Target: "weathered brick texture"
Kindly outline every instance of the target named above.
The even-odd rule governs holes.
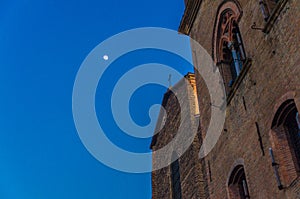
[[[187,132],[198,126],[194,123],[198,113],[196,107],[198,108],[196,98],[195,79],[194,75],[189,73],[185,78],[189,81],[182,80],[171,89],[166,92],[162,104],[166,112],[161,111],[157,125],[158,130],[165,121],[164,127],[154,136],[151,146],[153,153],[153,166],[159,161],[155,152],[169,143],[173,140],[178,130],[180,124],[183,125]],[[200,188],[204,186],[202,172],[198,172],[202,170],[200,162],[198,158],[198,153],[200,146],[198,137],[196,136],[191,145],[188,149],[179,159],[182,199],[192,199],[203,198],[204,190]],[[172,198],[171,166],[169,166],[152,172],[152,194],[154,199],[163,199]],[[182,98],[180,99],[176,97],[179,92]],[[175,152],[181,149],[174,147],[173,150]],[[194,129],[196,133],[198,129]],[[181,103],[177,100],[182,100]],[[171,150],[170,154],[172,154]]]
[[[271,16],[269,21],[265,22],[260,9],[258,0],[231,0],[240,6],[242,13],[238,24],[248,60],[248,66],[247,71],[242,71],[243,77],[239,79],[239,84],[235,85],[229,99],[226,114],[226,120],[222,134],[213,150],[205,158],[200,160],[197,155],[201,142],[204,138],[210,121],[211,101],[206,85],[199,73],[195,71],[200,118],[200,125],[198,129],[198,138],[180,160],[180,165],[182,180],[183,198],[213,198],[217,199],[234,198],[229,193],[228,180],[232,170],[238,163],[243,164],[248,186],[250,198],[267,199],[300,198],[300,185],[299,172],[294,162],[290,147],[286,140],[284,130],[278,129],[272,129],[272,122],[279,107],[287,99],[293,99],[298,110],[300,110],[300,0],[280,0],[279,7],[272,7],[274,12]],[[214,25],[217,19],[219,9],[221,4],[230,0],[190,0],[189,1],[179,30],[201,44],[213,58],[214,52],[213,40],[215,33]],[[153,199],[172,198],[170,183],[169,168],[153,172]],[[157,137],[157,147],[166,144],[172,136],[172,129],[176,127],[176,124],[166,123],[165,131]],[[283,189],[278,189],[268,148],[273,148],[275,159],[278,163],[279,173],[282,181]],[[178,111],[176,103],[172,101],[172,95],[166,106],[171,108],[168,117],[175,117]],[[192,54],[196,68],[200,67],[197,54]],[[254,22],[259,29],[251,29]],[[195,5],[197,9],[191,9]]]

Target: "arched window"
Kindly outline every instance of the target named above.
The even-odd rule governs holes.
[[[239,165],[235,167],[232,172],[229,179],[228,184],[229,195],[230,199],[246,199],[250,198],[249,195],[248,186],[244,169],[243,165]]]
[[[227,1],[220,6],[215,24],[214,35],[214,59],[216,63],[219,67],[224,80],[226,90],[229,91],[237,77],[240,75],[241,71],[246,60],[246,55],[243,43],[242,36],[238,24],[241,17],[241,7],[234,1]]]
[[[278,109],[273,119],[272,126],[272,136],[273,140],[274,150],[276,161],[279,165],[279,173],[285,184],[285,185],[289,185],[299,174],[300,170],[300,120],[298,111],[294,99],[289,99],[282,103]]]
[[[177,158],[176,159],[171,165],[171,174],[172,192],[172,198],[175,199],[180,199],[182,198],[181,187],[180,172],[180,168],[178,159],[176,154],[173,154],[173,158]]]

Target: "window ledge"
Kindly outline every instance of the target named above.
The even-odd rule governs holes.
[[[267,34],[270,32],[276,21],[278,17],[288,1],[289,0],[280,0],[274,9],[267,22],[266,23],[264,29],[263,27],[263,32]]]
[[[237,78],[233,84],[232,88],[229,93],[227,99],[227,105],[229,105],[234,96],[238,89],[242,81],[243,80],[252,64],[252,60],[249,58],[247,58],[246,62],[245,62],[242,70],[240,74]]]

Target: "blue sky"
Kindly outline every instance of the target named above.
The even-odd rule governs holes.
[[[141,199],[149,199],[151,195],[151,174],[130,174],[117,171],[105,166],[91,156],[80,141],[72,118],[72,89],[77,72],[82,62],[91,50],[110,36],[129,29],[143,27],[162,27],[177,30],[184,8],[184,0],[120,1],[113,0],[107,1],[99,0],[95,1],[21,0],[1,0],[0,5],[0,117],[0,198],[7,199],[63,199],[67,198],[78,199],[116,199],[120,198]],[[135,64],[140,64],[155,61],[171,65],[183,74],[189,70],[185,62],[167,53],[154,50],[131,53],[126,57],[117,61],[107,72],[107,76],[102,80],[107,87],[97,91],[97,115],[108,115],[108,117],[101,121],[111,134],[106,135],[114,142],[121,147],[134,152],[144,152],[149,150],[150,139],[138,140],[122,134],[109,115],[107,96],[111,90],[113,85],[122,72],[126,72]],[[160,86],[150,85],[138,90],[132,98],[130,108],[133,119],[139,124],[145,125],[150,121],[145,113],[153,103],[160,103],[166,89]],[[185,47],[189,53],[188,41]]]

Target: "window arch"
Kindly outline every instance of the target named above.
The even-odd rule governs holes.
[[[246,199],[250,198],[249,195],[248,186],[244,169],[243,165],[239,165],[235,167],[231,173],[228,183],[229,197],[231,199]]]
[[[175,199],[181,199],[182,197],[181,187],[180,170],[179,162],[177,154],[174,153],[173,156],[172,160],[176,159],[171,165],[171,176],[172,194],[172,198]]]
[[[274,151],[276,158],[277,163],[278,161],[279,167],[279,173],[285,184],[285,185],[289,185],[300,173],[300,120],[298,110],[295,103],[294,99],[288,99],[283,102],[277,110],[274,117],[272,122],[271,133],[273,139]]]
[[[244,64],[246,60],[246,55],[243,43],[242,36],[238,24],[242,15],[241,7],[236,1],[232,0],[233,1],[226,1],[219,7],[214,29],[213,49],[214,61],[218,65],[223,78],[225,84],[225,88],[228,94],[233,84],[236,79],[240,74]]]

